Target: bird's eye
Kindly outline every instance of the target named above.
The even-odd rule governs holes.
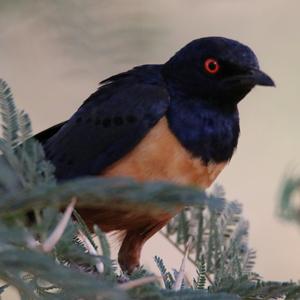
[[[204,67],[205,71],[211,74],[215,74],[219,71],[220,67],[220,66],[217,60],[212,58],[207,58],[209,59],[206,59],[204,63]]]

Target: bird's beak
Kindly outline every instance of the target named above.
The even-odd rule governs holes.
[[[275,83],[274,82],[269,75],[268,75],[262,71],[258,69],[251,69],[250,73],[247,77],[249,76],[249,79],[253,80],[253,84],[257,85],[266,86],[271,86],[275,87]]]
[[[267,74],[257,68],[253,69],[246,70],[243,74],[239,75],[235,75],[224,80],[223,81],[225,88],[229,88],[231,89],[237,87],[254,87],[255,85],[268,86],[275,86],[275,84],[273,80]]]

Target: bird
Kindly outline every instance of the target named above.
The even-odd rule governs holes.
[[[141,65],[101,81],[97,90],[87,98],[75,113],[67,120],[39,133],[35,136],[43,145],[46,157],[54,164],[56,179],[60,182],[84,176],[117,177],[129,177],[140,182],[163,180],[182,185],[190,185],[205,189],[211,185],[231,159],[237,147],[240,130],[238,104],[256,85],[267,86],[275,86],[274,80],[260,69],[257,57],[249,47],[235,40],[223,37],[214,36],[195,39],[179,50],[166,63]],[[144,212],[110,206],[98,208],[80,208],[79,212],[89,227],[96,223],[104,232],[117,231],[123,232],[123,239],[117,256],[121,269],[129,274],[140,265],[141,250],[145,242],[165,225],[175,215],[165,211],[158,212],[154,216]]]

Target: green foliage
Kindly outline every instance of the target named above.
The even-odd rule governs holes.
[[[79,200],[77,206],[100,207],[108,202],[112,205],[125,206],[131,206],[136,209],[149,210],[149,212],[154,214],[159,210],[163,209],[170,210],[176,209],[180,205],[203,205],[206,200],[203,193],[195,188],[181,187],[170,183],[158,182],[138,183],[130,179],[104,178],[86,177],[62,183],[58,185],[47,185],[37,186],[33,189],[27,190],[19,190],[2,195],[2,200],[0,204],[0,215],[4,213],[17,213],[32,209],[32,206],[37,207],[43,207],[49,205],[58,207],[66,205],[73,196]]]
[[[212,193],[207,196],[207,206],[200,206],[187,209],[183,211],[171,221],[161,233],[182,253],[189,238],[192,237],[193,241],[190,252],[189,259],[196,267],[197,278],[193,280],[193,288],[216,293],[224,292],[240,296],[244,299],[264,299],[277,298],[285,296],[288,299],[296,299],[300,297],[299,290],[299,286],[294,283],[266,282],[262,281],[257,274],[252,272],[254,265],[256,255],[255,251],[248,246],[248,222],[242,218],[242,208],[240,204],[235,201],[229,202],[225,201],[225,194],[223,190],[220,186],[216,186]],[[160,263],[156,262],[162,274],[166,273],[163,262],[160,258]],[[207,290],[204,286],[208,284]]]
[[[175,280],[170,272],[168,272],[165,266],[163,261],[160,257],[156,256],[155,255],[154,260],[161,274],[166,289],[172,289],[172,288],[174,284]]]
[[[7,84],[2,80],[0,80],[0,93],[1,103],[0,101],[1,116],[3,121],[2,124],[2,133],[4,141],[7,143],[8,147],[15,148],[19,142],[19,125],[18,118],[19,114],[17,112],[16,108],[11,91]]]
[[[224,293],[220,293],[216,294],[212,293],[208,293],[207,291],[192,290],[182,290],[178,292],[170,291],[164,291],[163,294],[166,298],[164,299],[181,300],[231,300],[238,300],[241,298],[240,297],[236,295],[232,295]]]
[[[241,217],[242,209],[240,204],[234,201],[230,202],[225,202],[225,196],[221,187],[217,186],[210,196],[208,194],[207,207],[193,207],[193,209],[187,209],[183,211],[171,222],[163,233],[171,241],[177,240],[175,244],[184,246],[191,235],[194,241],[192,245],[189,259],[196,265],[201,260],[201,256],[205,260],[206,270],[208,274],[214,275],[215,283],[221,282],[223,277],[230,273],[233,278],[238,278],[245,274],[250,274],[254,265],[255,253],[248,245],[248,222]]]
[[[212,287],[211,291],[219,293],[220,292],[225,292],[239,295],[243,299],[276,299],[285,297],[285,299],[299,299],[300,295],[300,286],[292,282],[265,282],[258,279],[254,280],[249,280],[249,276],[245,275],[240,278],[233,280],[230,276],[222,279],[222,284],[218,287]]]
[[[1,150],[3,154],[1,158],[0,179],[1,192],[0,205],[7,206],[7,210],[1,209],[0,226],[0,279],[17,288],[22,299],[52,299],[56,298],[63,299],[127,299],[126,293],[118,288],[115,279],[114,283],[106,279],[103,274],[88,273],[86,269],[95,270],[96,258],[88,253],[85,246],[76,240],[76,234],[81,229],[80,225],[69,221],[68,225],[59,241],[50,253],[44,253],[40,247],[56,226],[62,216],[57,206],[64,204],[59,202],[53,206],[47,194],[49,190],[55,193],[55,188],[59,188],[54,179],[52,165],[45,159],[42,146],[31,137],[31,125],[27,115],[16,110],[11,93],[5,82],[0,81],[0,104],[3,127],[3,137],[0,141]],[[38,194],[44,196],[44,201],[36,206],[30,197]],[[29,221],[27,212],[34,210],[36,222]],[[45,194],[39,194],[42,189]],[[29,201],[26,204],[20,200]],[[22,193],[24,197],[18,198]]]
[[[300,176],[296,177],[297,176],[294,177],[288,176],[284,181],[282,185],[282,189],[280,197],[280,202],[279,213],[281,217],[287,220],[296,222],[300,225],[300,213],[299,202],[293,200],[299,199],[300,191]]]
[[[193,281],[194,285],[194,289],[203,289],[205,288],[206,280],[206,268],[204,256],[201,256],[201,258],[199,262],[198,261],[198,266],[196,270],[197,274],[197,279],[194,279]]]
[[[52,299],[53,295],[57,295],[60,299],[74,299],[78,297],[84,299],[92,299],[90,298],[104,299],[118,297],[125,300],[125,295],[104,281],[99,278],[91,276],[85,273],[76,271],[56,263],[55,258],[36,251],[35,254],[32,250],[11,248],[9,249],[1,251],[0,272],[0,277],[16,287],[30,299],[39,299],[34,293],[30,287],[33,282],[37,284],[40,282],[47,285],[47,290],[55,290],[55,293],[50,293],[49,297],[43,295],[43,299]],[[31,277],[29,280],[24,280],[22,273],[30,273]],[[41,290],[44,288],[41,285]]]
[[[94,225],[94,232],[98,240],[101,247],[103,257],[107,259],[103,260],[104,268],[104,274],[112,276],[116,275],[115,274],[115,270],[116,270],[115,266],[116,262],[111,260],[111,255],[110,246],[106,236],[97,225]]]
[[[2,164],[1,165],[4,169],[1,177],[0,186],[2,180],[6,181],[2,185],[7,187],[9,191],[14,192],[18,188],[30,189],[34,186],[37,186],[45,184],[50,185],[55,182],[52,165],[44,159],[44,154],[42,146],[31,138],[31,125],[29,117],[23,111],[19,112],[16,109],[10,89],[4,81],[0,80],[0,105],[2,121],[2,128],[3,138],[0,138],[0,151],[5,155],[1,157]],[[7,185],[6,175],[9,175],[11,183]]]
[[[94,231],[98,239],[101,246],[102,252],[103,252],[103,256],[110,258],[111,257],[110,246],[106,237],[106,236],[97,225],[94,225]]]
[[[195,188],[178,186],[164,182],[139,183],[126,179],[114,179],[82,178],[59,184],[55,181],[53,165],[46,160],[42,146],[32,138],[30,119],[25,113],[17,111],[10,89],[4,81],[0,80],[0,112],[2,119],[2,138],[0,138],[0,193],[0,279],[6,283],[0,287],[1,297],[9,285],[17,289],[22,300],[41,299],[125,299],[152,300],[159,299],[206,300],[268,299],[285,295],[287,299],[296,299],[300,296],[299,286],[293,283],[264,282],[252,273],[255,253],[247,244],[248,224],[241,216],[241,206],[236,202],[226,202],[223,189],[218,186],[212,194],[208,194]],[[155,257],[155,261],[162,276],[165,288],[154,282],[139,285],[133,288],[127,286],[137,280],[143,280],[152,274],[141,268],[130,275],[117,273],[115,263],[111,258],[109,243],[104,233],[95,224],[94,231],[100,245],[98,250],[94,241],[94,237],[77,212],[73,211],[73,221],[68,221],[59,239],[48,249],[45,245],[66,216],[60,211],[69,204],[72,199],[77,199],[77,206],[100,207],[105,204],[131,207],[135,210],[143,209],[155,214],[158,209],[172,210],[185,205],[194,205],[193,209],[186,209],[169,224],[163,234],[176,248],[183,252],[189,237],[193,237],[189,259],[194,262],[197,268],[197,277],[192,288],[186,281],[178,292],[173,290],[178,272],[174,270],[174,275],[168,272],[161,257]]]

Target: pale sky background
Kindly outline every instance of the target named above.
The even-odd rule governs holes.
[[[236,39],[248,45],[257,53],[261,67],[276,81],[277,89],[257,87],[240,103],[241,133],[238,148],[231,162],[217,180],[225,187],[229,199],[236,199],[243,203],[245,216],[250,222],[250,245],[257,250],[257,263],[254,270],[269,280],[300,280],[300,227],[281,221],[275,214],[280,185],[284,174],[287,170],[299,170],[300,158],[299,118],[300,100],[299,94],[300,80],[299,76],[300,60],[300,2],[296,0],[153,0],[149,1],[133,0],[122,1],[106,0],[78,0],[52,1],[38,0],[12,1],[0,0],[0,77],[6,80],[12,88],[18,107],[30,113],[35,133],[68,118],[97,87],[98,82],[113,74],[143,63],[163,63],[177,50],[191,40],[199,37],[215,35]],[[158,234],[149,241],[144,249],[142,262],[153,269],[152,257],[158,253],[170,267],[179,267],[181,256]]]

